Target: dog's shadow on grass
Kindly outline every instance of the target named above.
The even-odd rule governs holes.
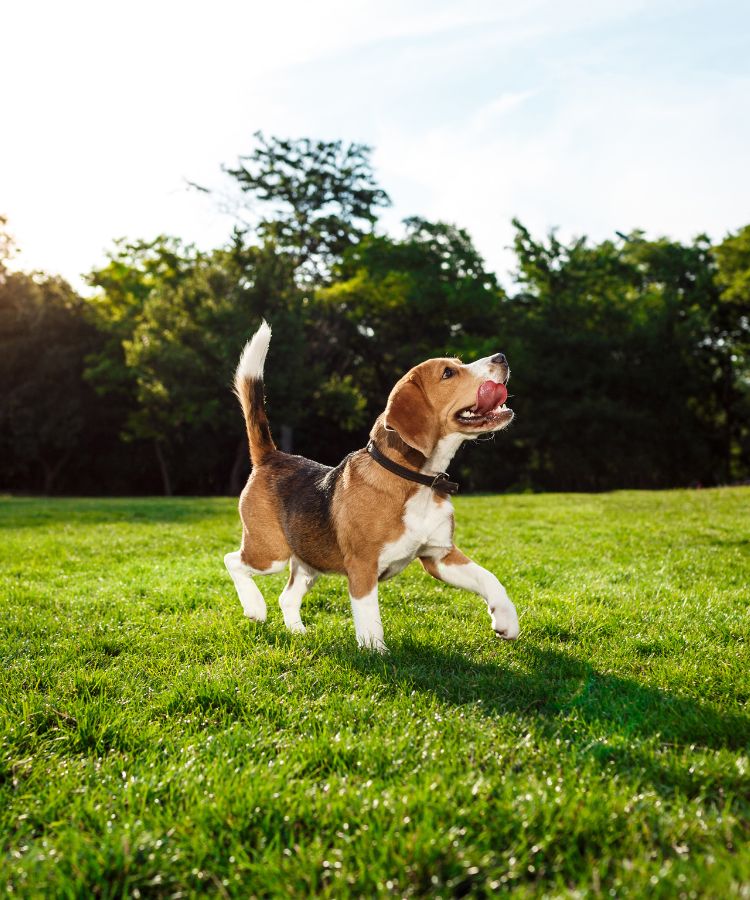
[[[532,715],[548,734],[574,739],[585,731],[584,741],[605,756],[618,755],[617,747],[633,747],[646,740],[661,747],[745,750],[750,746],[750,717],[741,713],[723,711],[708,702],[680,696],[636,680],[598,670],[594,665],[562,650],[516,645],[522,653],[523,669],[498,663],[476,662],[457,652],[449,652],[411,642],[402,644],[385,657],[330,648],[343,665],[357,669],[369,677],[378,676],[397,693],[421,691],[457,707],[470,706],[489,716],[511,715]]]

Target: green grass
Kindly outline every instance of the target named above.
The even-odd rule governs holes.
[[[502,579],[521,614],[521,639],[513,645],[496,641],[480,598],[434,582],[415,564],[380,589],[389,657],[357,651],[343,579],[322,579],[304,602],[305,637],[287,635],[276,602],[284,576],[258,579],[269,604],[269,622],[261,627],[244,618],[221,556],[237,546],[240,529],[233,500],[0,500],[0,828],[3,836],[0,889],[16,896],[264,896],[483,895],[512,890],[519,896],[750,896],[749,648],[750,489],[684,492],[464,498],[456,501],[459,546]]]

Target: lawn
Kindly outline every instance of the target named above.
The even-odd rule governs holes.
[[[16,896],[88,897],[291,896],[479,896],[513,890],[517,896],[750,897],[750,590],[750,488],[682,492],[457,498],[458,546],[499,576],[519,609],[522,636],[514,645],[496,641],[481,600],[431,580],[416,563],[380,589],[389,656],[357,651],[343,579],[322,578],[303,605],[307,636],[287,635],[275,599],[285,582],[282,575],[257,580],[269,603],[269,622],[259,626],[245,619],[221,558],[237,546],[240,530],[234,501],[223,499],[52,500],[0,498],[0,827],[2,834],[0,889]]]

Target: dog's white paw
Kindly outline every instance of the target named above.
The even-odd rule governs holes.
[[[247,599],[243,598],[241,601],[244,614],[249,619],[263,624],[267,618],[267,608],[265,602],[253,597]]]
[[[492,621],[492,626],[495,633],[500,639],[507,640],[516,640],[519,634],[519,623],[516,609],[510,600],[505,600],[494,606],[490,606],[489,610]]]
[[[388,648],[384,642],[382,635],[374,634],[361,634],[357,636],[358,646],[362,649],[384,654],[389,652]]]
[[[306,628],[304,624],[300,619],[295,620],[297,621],[285,622],[287,628],[291,633],[298,634],[306,634]]]

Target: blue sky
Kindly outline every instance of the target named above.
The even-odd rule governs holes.
[[[354,140],[372,144],[378,176],[394,201],[381,226],[398,235],[402,217],[413,214],[453,221],[469,229],[488,263],[507,284],[513,215],[538,233],[558,225],[563,236],[586,233],[597,239],[636,227],[686,240],[703,230],[716,239],[750,221],[750,4],[738,2],[674,2],[668,0],[481,2],[289,2],[274,5],[232,2],[36,2],[29,0],[3,13],[3,125],[0,137],[0,205],[21,248],[18,264],[58,271],[73,280],[99,262],[115,236],[150,237],[161,232],[175,233],[206,247],[224,242],[233,221],[211,201],[184,189],[185,178],[221,187],[220,165],[249,149],[252,132]]]

